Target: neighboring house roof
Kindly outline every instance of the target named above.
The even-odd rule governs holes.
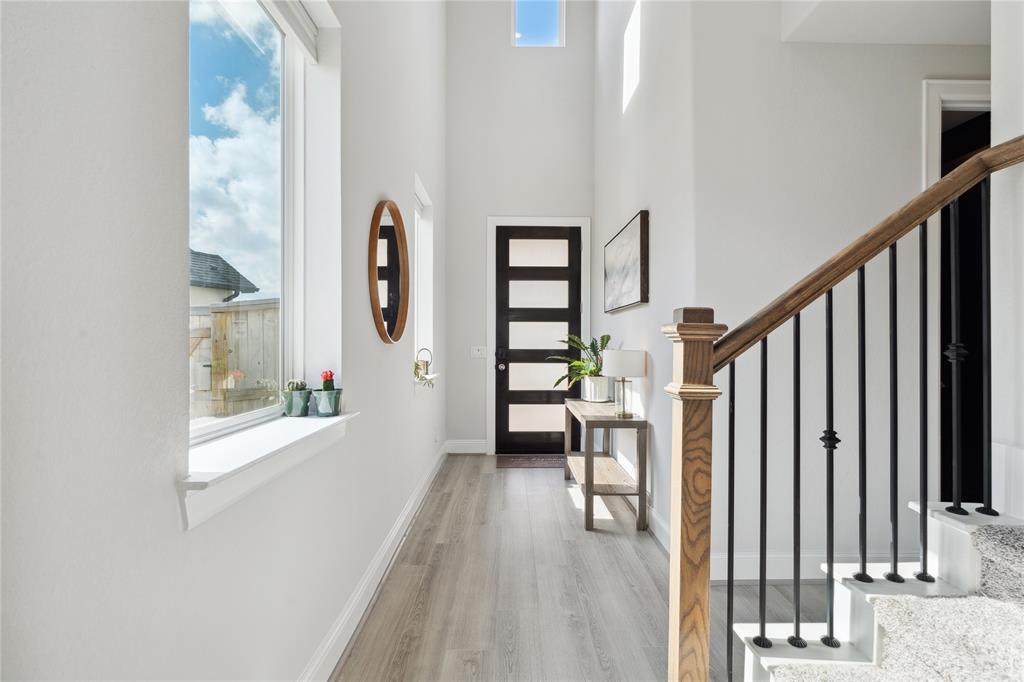
[[[190,249],[190,285],[199,287],[237,291],[241,293],[252,293],[260,290],[254,284],[240,273],[219,255],[200,252]]]

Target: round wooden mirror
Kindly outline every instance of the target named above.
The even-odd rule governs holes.
[[[378,203],[373,213],[369,235],[368,254],[368,278],[370,302],[376,329],[382,341],[389,344],[397,342],[403,335],[408,315],[409,299],[409,263],[406,233],[400,211],[393,201],[384,199]]]

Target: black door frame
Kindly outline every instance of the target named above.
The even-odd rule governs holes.
[[[547,349],[508,349],[508,323],[519,321],[566,321],[570,334],[581,335],[583,322],[583,272],[584,268],[583,227],[579,225],[546,225],[532,226],[498,223],[495,228],[494,270],[495,274],[494,307],[494,338],[495,342],[493,396],[495,452],[501,454],[561,453],[564,447],[563,431],[541,432],[508,432],[508,404],[561,404],[565,397],[579,397],[579,385],[568,391],[539,390],[510,391],[508,387],[509,364],[515,362],[559,362],[546,359],[553,354],[579,355],[555,343]],[[566,280],[569,284],[569,308],[509,308],[509,282],[516,280]],[[510,239],[536,239],[569,240],[569,263],[567,267],[510,267],[508,246]],[[579,449],[578,428],[573,429],[573,449]]]

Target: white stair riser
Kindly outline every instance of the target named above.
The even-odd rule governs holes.
[[[835,586],[835,635],[845,646],[847,642],[871,657],[871,661],[878,661],[877,642],[877,627],[873,605],[861,595],[854,593],[843,584],[837,582]]]
[[[980,555],[974,547],[969,533],[952,527],[933,518],[928,519],[928,550],[929,572],[933,575],[968,593],[976,593],[980,585]]]
[[[770,679],[770,674],[760,663],[757,657],[747,647],[744,659],[744,674],[743,678],[744,682],[768,682]]]

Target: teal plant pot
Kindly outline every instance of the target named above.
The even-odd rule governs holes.
[[[301,390],[299,391],[284,391],[284,415],[290,417],[304,417],[308,415],[310,397],[312,390]]]
[[[340,407],[340,400],[342,389],[326,390],[314,390],[311,405],[311,410],[318,416],[323,417],[338,416]]]

